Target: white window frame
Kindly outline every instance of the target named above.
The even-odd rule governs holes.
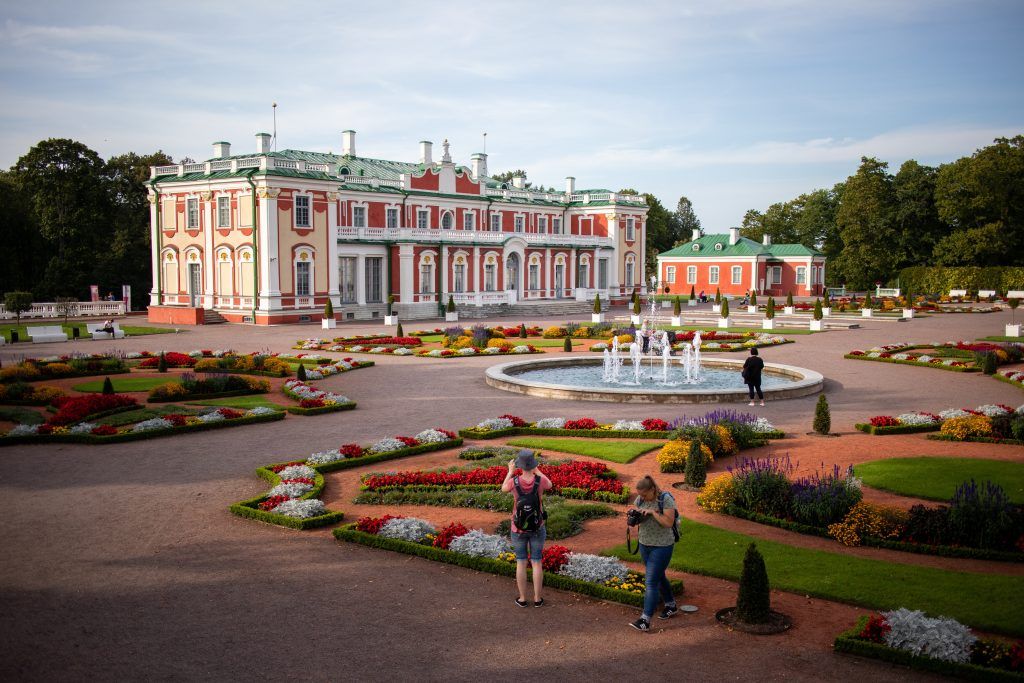
[[[453,266],[453,291],[456,293],[464,293],[466,280],[465,276],[466,272],[466,263],[455,263]]]
[[[796,269],[796,285],[806,285],[806,279],[807,275],[805,266],[798,266]]]
[[[634,284],[635,274],[635,262],[627,260],[625,264],[624,284],[630,286]]]
[[[493,263],[489,263],[484,265],[484,291],[489,292],[494,292],[497,288],[497,281],[496,277],[497,273],[497,266]]]
[[[499,212],[495,212],[490,215],[490,230],[496,232],[502,232],[502,214]]]
[[[731,266],[731,284],[742,284],[743,270],[743,266]]]
[[[635,219],[630,217],[626,219],[626,241],[635,241]]]
[[[391,229],[397,229],[399,226],[399,209],[396,207],[387,207],[385,213],[385,227]]]
[[[676,276],[676,266],[666,266],[666,282],[670,284],[674,284]]]
[[[471,231],[475,229],[475,213],[471,210],[464,210],[463,215],[463,229]]]
[[[293,196],[293,212],[294,226],[297,228],[312,228],[312,219],[313,203],[311,194],[298,193]],[[304,200],[307,206],[303,207],[306,212],[305,217],[305,222],[300,221],[300,200]]]
[[[312,297],[315,289],[314,270],[314,264],[313,259],[304,261],[296,257],[293,264],[293,286],[296,297]],[[300,291],[299,268],[300,264],[308,265],[308,282],[306,282],[308,291],[304,292]]]
[[[455,221],[453,212],[449,210],[445,210],[441,212],[440,219],[440,228],[444,230],[450,230],[454,228]]]
[[[433,294],[434,276],[434,266],[433,262],[429,263],[425,263],[421,262],[419,267],[420,283],[420,294]]]
[[[514,220],[514,232],[519,233],[525,232],[525,215],[515,215]]]
[[[552,217],[552,225],[551,234],[558,235],[556,234],[561,234],[561,217]]]
[[[709,271],[709,284],[719,284],[720,274],[720,270],[719,266],[710,266]]]
[[[367,227],[367,210],[366,206],[352,206],[352,226],[358,228],[363,228]]]
[[[532,290],[536,290],[540,289],[540,265],[537,263],[530,263],[528,267],[528,289]]]
[[[199,198],[186,198],[186,228],[191,230],[199,229]]]
[[[547,225],[548,219],[544,216],[540,216],[537,220],[537,232],[540,234],[547,234]]]
[[[358,293],[358,281],[359,257],[355,255],[347,254],[339,256],[338,271],[338,276],[340,299],[341,304],[353,304],[357,303]],[[349,294],[345,277],[347,270],[342,268],[342,261],[351,266],[351,288]]]
[[[231,228],[231,198],[227,195],[220,195],[216,197],[217,207],[217,228]]]
[[[417,229],[430,229],[430,209],[417,209]]]
[[[383,290],[386,270],[385,269],[384,256],[363,256],[363,265],[364,293],[366,303],[383,303]],[[369,266],[370,262],[375,260],[379,266],[377,284],[376,288],[371,286],[371,269]]]
[[[687,267],[687,284],[696,284],[697,280],[697,275],[698,267],[695,265],[691,265]]]

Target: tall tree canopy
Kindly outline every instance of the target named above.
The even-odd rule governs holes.
[[[836,266],[849,284],[858,289],[866,288],[876,281],[885,280],[895,271],[902,259],[898,251],[900,237],[896,225],[896,212],[897,208],[892,176],[887,172],[888,164],[874,158],[862,157],[861,164],[856,174],[848,178],[836,217],[836,223],[844,246],[836,261]]]

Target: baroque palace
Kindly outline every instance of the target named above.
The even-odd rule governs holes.
[[[574,177],[567,177],[565,192],[539,192],[526,188],[522,176],[504,184],[488,177],[486,153],[473,154],[469,168],[453,163],[446,140],[441,158],[435,162],[432,142],[420,142],[419,162],[399,162],[357,156],[354,131],[343,132],[341,154],[271,149],[271,135],[258,133],[255,153],[232,156],[229,142],[214,143],[211,160],[151,168],[150,190],[153,277],[149,313],[152,321],[196,324],[212,317],[263,324],[319,320],[329,297],[339,320],[384,317],[390,295],[395,297],[395,312],[404,319],[435,317],[451,295],[462,312],[512,307],[521,302],[591,301],[599,292],[603,301],[627,297],[643,280],[646,204],[642,198],[601,189],[576,189]]]

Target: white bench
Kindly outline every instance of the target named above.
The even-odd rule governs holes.
[[[996,295],[996,290],[978,290],[978,296],[982,298],[986,298],[991,297]]]
[[[120,339],[125,337],[125,333],[120,328],[118,322],[113,322],[112,325],[114,329],[113,335],[102,330],[103,324],[101,323],[86,323],[87,330],[88,332],[94,340]]]
[[[948,291],[950,297],[967,297],[967,289],[952,289]]]
[[[1007,293],[1007,298],[1024,299],[1024,290],[1009,290]]]
[[[34,327],[26,327],[26,334],[31,338],[33,343],[39,343],[59,341],[68,341],[68,335],[63,330],[61,326],[38,326]]]

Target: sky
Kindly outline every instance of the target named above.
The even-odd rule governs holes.
[[[835,184],[855,172],[862,155],[884,159],[894,173],[907,158],[935,166],[972,153],[997,137],[1024,134],[1024,2],[987,0],[763,0],[501,3],[463,2],[228,2],[0,1],[0,168],[8,168],[41,139],[64,136],[83,142],[105,158],[128,151],[208,159],[213,141],[230,141],[234,155],[255,150],[255,133],[273,128],[271,103],[277,102],[277,148],[340,152],[342,129],[356,129],[356,150],[362,156],[417,162],[419,140],[450,141],[453,159],[465,166],[485,142],[490,172],[523,168],[534,183],[562,188],[568,175],[577,177],[577,188],[631,188],[654,194],[672,210],[681,195],[689,197],[706,232],[717,232],[740,223],[745,212]]]

